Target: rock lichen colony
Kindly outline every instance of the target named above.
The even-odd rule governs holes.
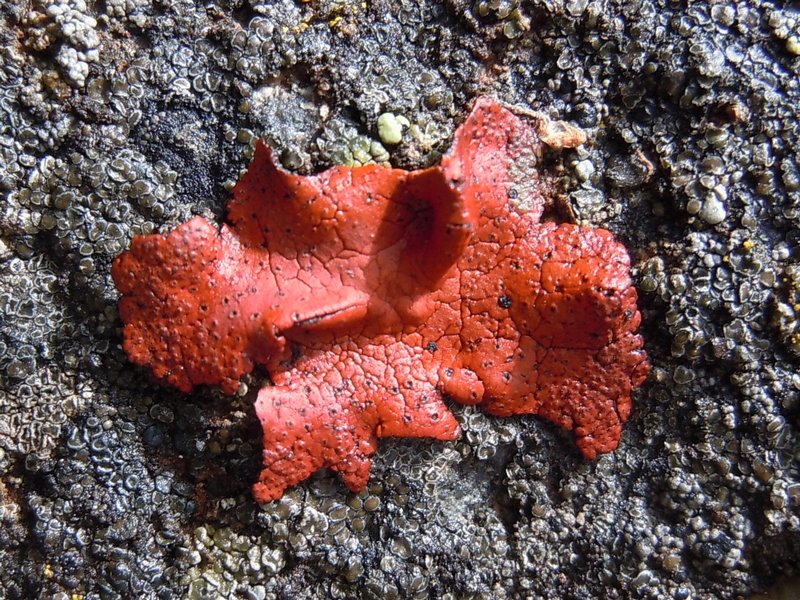
[[[103,0],[4,0],[0,8],[0,596],[11,599],[135,598],[259,600],[337,598],[445,600],[629,598],[691,600],[749,598],[800,572],[800,119],[800,18],[796,3],[773,0],[391,0]],[[194,218],[229,224],[226,202],[263,138],[285,170],[302,175],[373,164],[414,171],[439,165],[478,96],[498,98],[529,122],[528,110],[581,129],[585,144],[546,147],[538,165],[560,195],[547,218],[608,231],[627,249],[651,374],[637,390],[617,450],[586,461],[569,432],[539,417],[496,418],[478,406],[447,402],[463,435],[452,441],[382,438],[364,491],[354,493],[324,468],[268,504],[253,502],[252,487],[263,465],[262,428],[254,409],[259,389],[269,384],[266,366],[243,376],[233,396],[216,386],[196,385],[189,396],[132,364],[126,353],[111,263],[140,235],[167,234]],[[511,295],[486,310],[518,310],[519,302]]]
[[[637,331],[640,320],[626,252],[606,230],[539,222],[546,202],[536,172],[540,142],[533,129],[491,99],[479,99],[440,166],[412,172],[378,166],[332,169],[312,178],[292,175],[277,168],[267,147],[259,143],[251,168],[234,189],[228,209],[231,223],[219,232],[207,221],[197,217],[167,235],[140,237],[113,263],[112,274],[121,294],[120,313],[125,324],[125,349],[133,361],[151,367],[156,376],[187,392],[196,384],[219,384],[230,394],[237,390],[240,376],[265,363],[275,385],[260,390],[255,408],[263,426],[264,467],[253,494],[261,502],[280,498],[285,490],[324,466],[335,470],[353,492],[365,489],[378,437],[430,437],[449,441],[460,435],[456,420],[443,401],[443,394],[461,404],[476,404],[493,415],[537,414],[574,432],[581,451],[590,459],[616,448],[631,407],[631,391],[645,379],[649,368]]]

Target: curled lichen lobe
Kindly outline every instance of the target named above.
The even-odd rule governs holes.
[[[493,101],[482,98],[455,135],[453,147],[437,167],[409,172],[381,166],[339,167],[308,178],[285,172],[274,163],[270,149],[260,142],[250,168],[234,189],[227,221],[220,229],[197,217],[168,234],[140,237],[114,262],[112,274],[119,290],[125,349],[133,362],[149,366],[157,377],[186,392],[198,384],[220,385],[230,394],[255,364],[265,364],[275,384],[261,389],[255,406],[264,434],[264,469],[253,491],[259,501],[274,499],[321,467],[336,470],[353,491],[365,487],[378,437],[394,436],[454,439],[460,431],[443,398],[480,406],[493,415],[536,414],[574,432],[581,452],[588,458],[615,449],[631,407],[631,393],[648,374],[628,254],[607,230],[539,221],[548,198],[536,170],[541,143],[535,129]]]

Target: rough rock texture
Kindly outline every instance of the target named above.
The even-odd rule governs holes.
[[[800,51],[797,10],[769,0],[698,2],[574,0],[407,2],[195,2],[15,0],[0,5],[0,280],[0,565],[6,598],[132,597],[255,598],[540,598],[559,597],[730,598],[765,589],[799,569],[800,269],[796,266],[800,226],[800,170],[797,160]],[[253,373],[232,399],[203,388],[187,398],[153,383],[125,360],[110,264],[136,234],[168,231],[195,215],[222,220],[227,187],[237,180],[251,142],[265,135],[285,167],[307,174],[333,165],[389,161],[395,167],[420,168],[436,163],[474,97],[487,94],[573,123],[588,132],[588,144],[550,158],[569,200],[562,208],[583,224],[609,229],[631,252],[653,375],[637,396],[618,451],[587,463],[555,427],[529,418],[495,420],[474,407],[452,407],[465,436],[453,443],[386,441],[374,458],[371,482],[362,494],[348,494],[331,474],[316,475],[262,510],[250,498],[249,485],[260,468],[259,423],[251,407],[263,373]],[[377,120],[389,112],[400,125],[401,142],[382,145]]]
[[[542,147],[535,129],[490,98],[480,98],[454,136],[453,147],[437,166],[411,172],[378,165],[337,167],[309,178],[285,172],[274,163],[271,150],[259,141],[252,164],[233,190],[226,223],[219,230],[199,216],[164,235],[139,236],[112,264],[112,276],[119,292],[125,351],[134,363],[148,366],[158,378],[188,393],[197,384],[220,385],[228,394],[237,391],[240,377],[258,364],[265,365],[274,385],[261,388],[254,408],[263,426],[264,466],[253,495],[260,502],[279,499],[285,490],[321,468],[333,468],[353,492],[364,491],[380,437],[426,437],[454,441],[461,432],[444,399],[481,406],[487,413],[502,416],[537,414],[573,432],[586,459],[616,448],[631,408],[631,391],[645,380],[649,368],[638,331],[640,320],[626,252],[607,230],[541,221],[548,190],[536,169]]]

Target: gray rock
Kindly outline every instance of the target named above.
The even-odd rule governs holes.
[[[195,2],[12,0],[0,6],[0,322],[0,570],[6,598],[553,598],[621,597],[716,598],[751,595],[796,569],[800,534],[799,378],[797,374],[800,280],[796,272],[799,220],[797,15],[777,1],[758,0],[709,3],[592,1],[310,2]],[[335,164],[390,160],[397,167],[418,167],[434,163],[479,93],[583,126],[590,140],[581,151],[547,155],[546,168],[580,178],[563,181],[579,220],[614,232],[631,249],[653,373],[638,395],[619,450],[590,463],[579,458],[570,439],[535,418],[496,419],[469,407],[455,407],[465,435],[452,445],[418,440],[384,440],[366,492],[352,495],[330,474],[319,474],[268,506],[255,506],[248,491],[260,462],[260,430],[251,403],[264,378],[254,373],[233,399],[204,388],[188,396],[156,385],[123,354],[110,263],[137,234],[168,230],[198,213],[222,221],[229,187],[247,164],[255,138],[264,137],[290,166],[307,173]],[[379,115],[389,112],[409,119],[401,141],[388,151],[375,136]]]

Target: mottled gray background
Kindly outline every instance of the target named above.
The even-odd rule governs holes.
[[[0,598],[624,598],[732,598],[764,590],[800,568],[800,372],[800,312],[798,122],[800,59],[800,7],[777,1],[562,0],[338,1],[6,0],[0,8],[0,311]],[[187,396],[154,384],[146,372],[125,362],[109,263],[138,233],[167,230],[196,213],[222,220],[227,191],[248,162],[252,141],[260,136],[278,148],[284,165],[302,172],[376,159],[409,168],[434,163],[476,95],[486,94],[572,122],[589,133],[586,147],[550,156],[577,220],[610,229],[631,249],[653,373],[639,393],[619,450],[592,463],[582,460],[569,436],[534,418],[493,419],[467,407],[454,407],[466,435],[454,444],[389,439],[381,445],[367,493],[351,494],[330,474],[321,472],[274,504],[257,507],[248,493],[259,467],[260,431],[250,403],[264,373],[255,373],[236,399],[205,388]],[[381,144],[376,120],[386,111],[409,120],[399,145]]]

